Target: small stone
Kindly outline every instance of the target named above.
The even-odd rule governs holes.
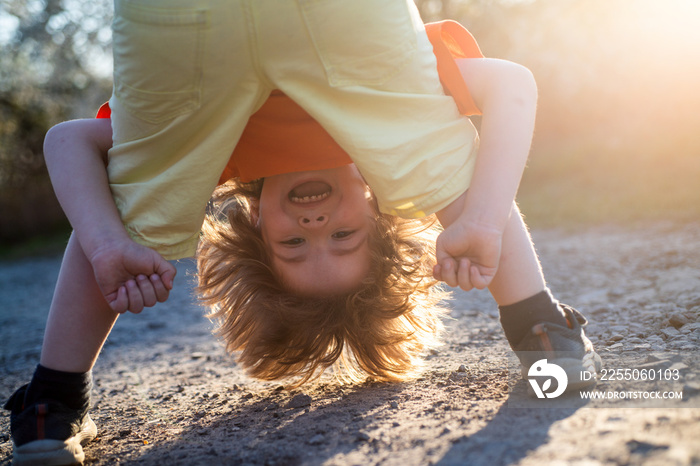
[[[669,347],[681,351],[679,350],[692,349],[696,349],[694,345],[684,338],[680,339],[676,339],[669,343]]]
[[[310,405],[313,399],[309,395],[303,394],[298,394],[293,397],[288,403],[286,407],[292,409],[304,407]]]
[[[389,404],[390,408],[394,409],[398,409],[399,406],[397,402],[395,401],[391,401]]]
[[[359,442],[366,442],[370,440],[370,436],[367,434],[363,432],[358,432],[355,438],[356,441]]]
[[[688,365],[682,362],[676,362],[669,367],[669,370],[674,371],[676,370],[680,372],[688,369],[689,367]]]
[[[191,359],[192,359],[196,360],[205,358],[206,356],[204,353],[200,352],[194,352],[190,354]]]
[[[609,350],[621,349],[623,348],[623,344],[621,343],[616,343],[606,348]]]
[[[308,444],[313,445],[318,445],[324,442],[325,438],[322,434],[318,434],[309,439]]]
[[[457,372],[463,373],[467,372],[467,367],[463,364],[458,367]]]
[[[661,353],[653,353],[646,356],[646,362],[650,363],[662,361],[667,361],[667,359],[665,355]]]
[[[684,325],[689,323],[688,319],[683,315],[681,314],[674,314],[669,318],[669,322],[674,328],[679,329]]]
[[[676,328],[672,327],[666,327],[661,330],[662,333],[668,337],[672,337],[680,335],[680,333]]]

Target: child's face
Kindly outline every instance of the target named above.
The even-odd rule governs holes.
[[[316,296],[346,292],[356,287],[368,275],[370,264],[369,235],[375,218],[368,187],[353,164],[333,169],[292,173],[268,177],[264,181],[259,208],[259,223],[263,238],[270,250],[274,269],[280,276],[283,283],[298,293]]]

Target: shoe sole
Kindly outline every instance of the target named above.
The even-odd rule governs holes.
[[[88,414],[86,421],[83,424],[79,433],[65,441],[50,439],[35,440],[19,447],[14,446],[13,453],[13,466],[48,466],[81,465],[85,459],[85,455],[82,446],[86,444],[95,438],[97,434],[97,430],[96,426]]]

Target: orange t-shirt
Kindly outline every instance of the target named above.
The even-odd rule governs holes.
[[[220,184],[237,176],[244,182],[284,173],[332,168],[352,163],[348,155],[322,127],[304,110],[281,91],[273,91],[260,109],[251,116],[232,155],[219,180]],[[473,101],[455,60],[461,58],[479,58],[483,56],[473,36],[459,23],[447,20],[424,25],[437,60],[438,73],[445,92],[453,97],[462,115],[473,115],[481,113]],[[111,114],[108,104],[104,104],[97,113],[97,118],[109,118]]]

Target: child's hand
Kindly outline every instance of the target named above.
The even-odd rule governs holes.
[[[121,242],[111,242],[106,246],[97,250],[90,258],[98,285],[111,308],[116,312],[121,313],[128,311],[139,314],[145,307],[152,307],[158,302],[164,302],[168,298],[176,272],[175,267],[164,259],[161,255],[149,248],[129,240]]]
[[[489,227],[472,222],[455,222],[446,228],[438,237],[436,247],[437,264],[434,268],[434,277],[438,280],[443,281],[453,287],[458,286],[467,292],[473,288],[484,289],[491,283],[498,269],[501,253],[502,232],[495,228]]]

